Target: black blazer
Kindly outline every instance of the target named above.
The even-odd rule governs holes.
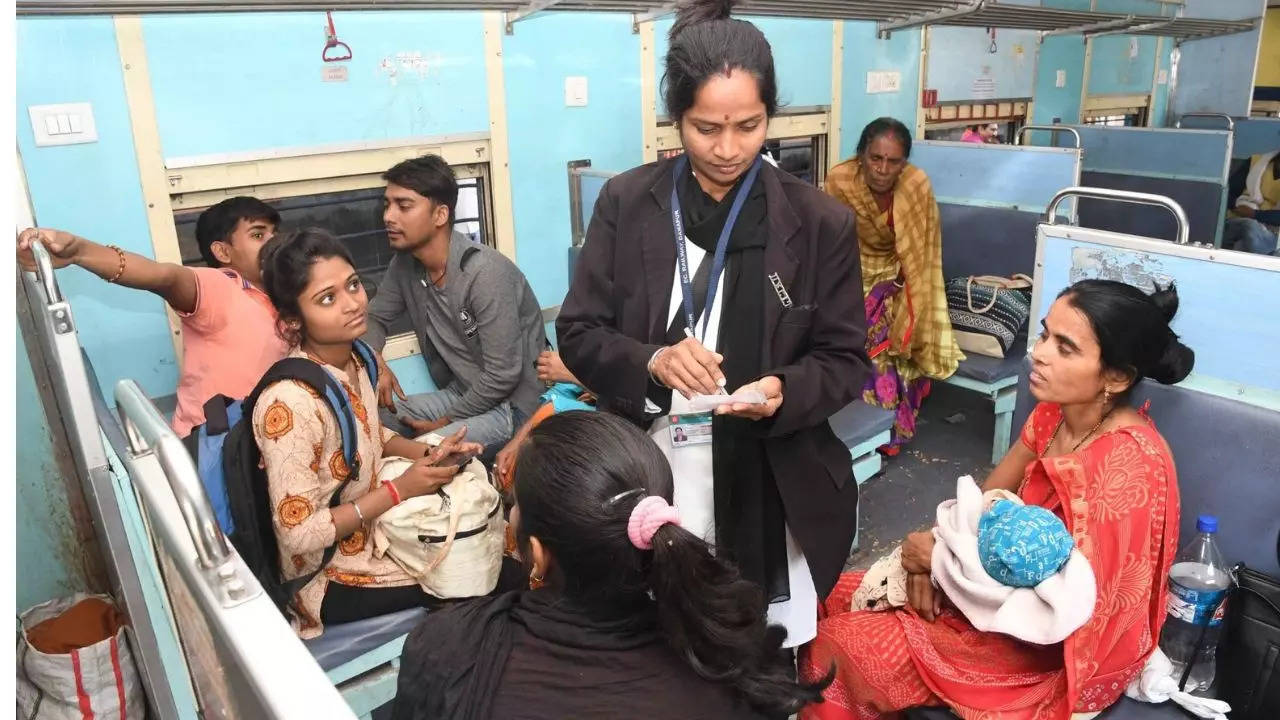
[[[764,255],[765,275],[777,273],[793,304],[785,308],[767,277],[759,278],[765,287],[764,374],[782,377],[784,401],[773,418],[757,423],[792,533],[806,555],[820,599],[832,589],[846,561],[856,528],[857,485],[853,480],[850,453],[829,427],[828,418],[860,395],[869,364],[865,349],[865,317],[854,215],[846,206],[766,162],[759,173],[766,191],[768,238]],[[637,167],[609,180],[599,194],[570,289],[555,324],[563,363],[598,397],[598,406],[646,426],[643,408],[651,381],[646,364],[665,339],[676,258],[669,208],[673,159]]]

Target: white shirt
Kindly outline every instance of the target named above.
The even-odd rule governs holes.
[[[683,527],[715,546],[714,492],[712,446],[708,443],[687,446],[677,449],[672,447],[667,417],[657,419],[649,434],[668,459],[674,478],[674,505],[679,509]],[[808,564],[788,525],[786,531],[790,599],[769,604],[768,619],[771,624],[782,625],[788,631],[783,647],[797,647],[816,637],[818,602],[816,590]],[[723,292],[723,273],[717,282],[717,291],[710,311],[696,321],[704,324],[694,330],[707,348],[717,348]],[[667,326],[684,310],[678,263],[673,278]],[[707,251],[686,240],[688,267],[693,271],[701,262]],[[689,402],[679,393],[673,391],[670,414],[680,414],[689,412]]]

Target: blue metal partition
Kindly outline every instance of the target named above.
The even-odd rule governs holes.
[[[1034,274],[1034,229],[1058,191],[1079,183],[1082,156],[1079,149],[923,141],[913,144],[911,162],[929,174],[942,219],[943,271],[944,278],[986,275]],[[985,395],[993,402],[995,417],[991,462],[997,463],[1007,449],[1015,400],[1019,357],[1025,352],[1025,337],[1016,341],[1005,359],[970,354],[947,382]],[[1074,218],[1074,208],[1063,204],[1067,218]]]
[[[1247,159],[1256,155],[1280,150],[1280,118],[1242,118],[1235,120],[1235,129],[1233,143],[1233,159]]]
[[[1190,238],[1193,242],[1220,245],[1227,198],[1227,181],[1233,144],[1231,130],[1154,129],[1079,125],[1072,127],[1081,135],[1084,152],[1082,182],[1086,186],[1160,195],[1171,198],[1184,209],[1190,221]],[[1146,237],[1174,240],[1174,225],[1168,214],[1157,208],[1143,208],[1082,198],[1079,202],[1079,219],[1083,226]]]

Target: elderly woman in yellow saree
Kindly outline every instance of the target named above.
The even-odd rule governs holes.
[[[866,126],[859,141],[856,156],[834,167],[827,175],[826,191],[852,209],[856,216],[867,324],[867,349],[874,367],[864,386],[864,401],[896,412],[891,441],[880,452],[894,456],[915,433],[916,421],[923,400],[930,392],[932,379],[950,378],[963,358],[949,320],[942,270],[940,214],[926,172],[908,163],[912,135],[900,121],[882,117]]]

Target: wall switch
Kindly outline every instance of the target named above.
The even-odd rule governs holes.
[[[39,105],[28,106],[36,146],[40,147],[47,146],[97,142],[98,138],[91,105],[87,103],[71,103],[67,104]]]
[[[1058,69],[1056,72],[1055,84],[1056,88],[1065,88],[1067,79],[1065,69]]]
[[[565,107],[585,107],[588,103],[588,79],[584,76],[567,76],[564,83],[565,99]]]
[[[869,71],[867,74],[867,85],[866,94],[890,93],[899,92],[901,88],[901,73],[897,71]]]

